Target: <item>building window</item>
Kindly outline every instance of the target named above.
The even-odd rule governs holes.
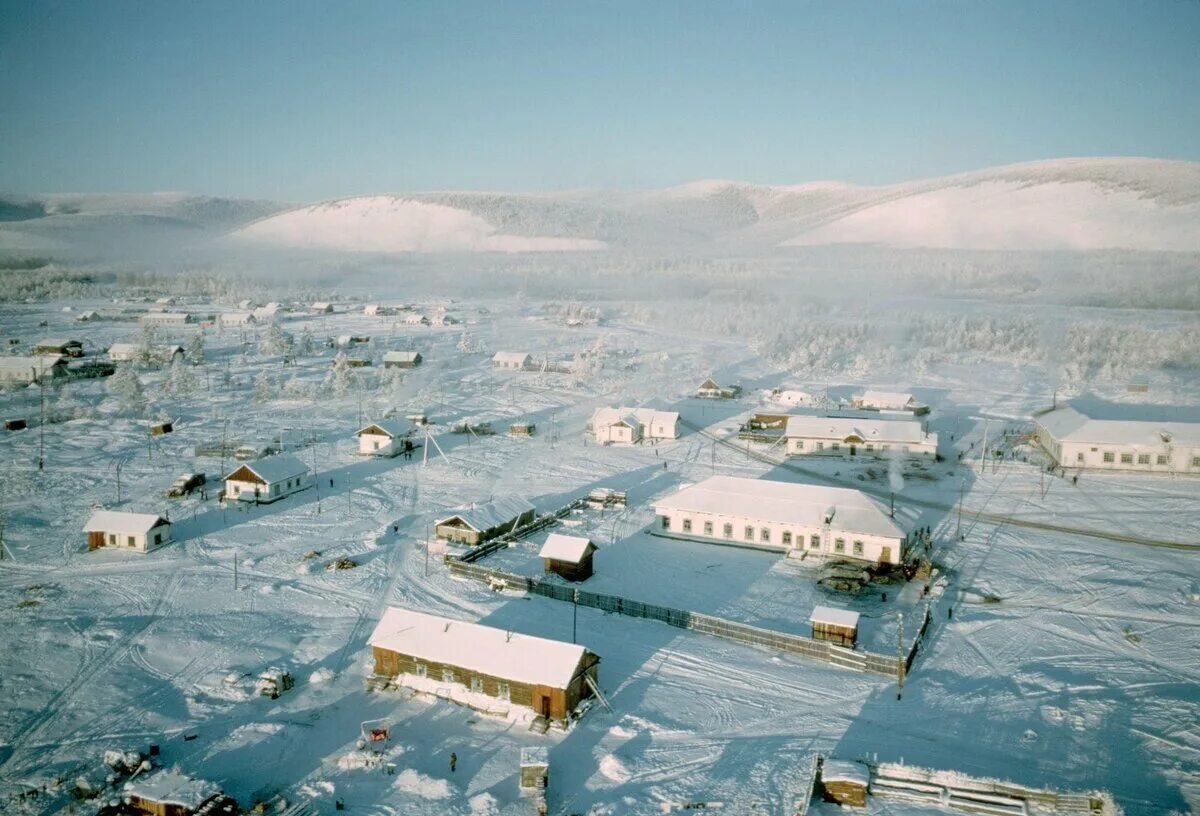
[[[744,536],[745,540],[749,541],[753,541],[754,537],[754,528],[751,526],[746,526],[744,530]]]
[[[881,452],[886,452],[890,450],[890,445],[888,444],[881,444],[880,448]]]
[[[1120,455],[1120,460],[1122,464],[1133,464],[1133,454],[1124,453]]]
[[[154,544],[160,544],[162,539],[162,534],[160,533],[155,533],[154,540]]]
[[[427,677],[427,667],[425,664],[417,663],[415,667],[415,672],[416,676],[423,678]]]
[[[1084,463],[1084,452],[1078,452],[1076,456],[1076,463]]]
[[[1200,456],[1192,456],[1192,468],[1200,468]]]
[[[118,546],[118,538],[116,534],[109,534],[108,538],[110,546]]]
[[[1113,463],[1115,460],[1114,453],[1110,451],[1103,452],[1103,462],[1108,463]]]
[[[500,680],[497,687],[497,697],[504,700],[510,700],[510,694],[509,683]]]
[[[136,538],[130,535],[127,539],[127,545],[130,547],[136,547]]]
[[[819,535],[813,534],[810,538],[810,549],[819,549],[821,544]]]
[[[804,440],[795,440],[795,449],[799,450],[803,450],[805,445],[804,444]]]
[[[670,530],[670,518],[666,516],[660,516],[660,525],[662,530]]]
[[[863,542],[857,540],[853,542],[853,554],[857,556],[862,556],[864,549]]]
[[[868,452],[873,452],[874,448],[874,444],[869,443],[865,445],[865,450]]]
[[[760,540],[765,543],[769,543],[771,539],[771,534],[769,528],[763,527],[760,531]]]
[[[455,682],[455,678],[453,669],[449,668],[443,668],[442,673],[442,678],[443,682],[451,683]]]
[[[822,442],[816,442],[816,450],[820,451],[824,449],[824,443]]]
[[[832,450],[836,451],[840,450],[840,443],[836,442],[832,442],[831,445]]]
[[[841,538],[836,538],[835,541],[834,551],[837,553],[845,553],[845,541]]]
[[[477,676],[472,676],[471,681],[471,688],[472,692],[481,693],[483,692],[483,679]]]
[[[731,539],[733,535],[733,525],[730,523],[725,523],[723,526],[723,533],[725,538]]]
[[[682,522],[682,528],[683,532],[691,532],[692,528],[692,523],[691,519],[685,518]]]
[[[712,536],[713,532],[713,525],[711,521],[705,521],[703,524],[703,531],[704,535]]]
[[[1150,454],[1139,454],[1137,461],[1139,465],[1150,465]]]
[[[782,534],[782,543],[786,546],[790,546],[792,543],[792,533],[789,531],[784,531]]]
[[[1156,460],[1157,465],[1164,466],[1168,464],[1168,456],[1159,454]]]

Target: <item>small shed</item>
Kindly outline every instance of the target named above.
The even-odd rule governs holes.
[[[93,550],[105,547],[128,549],[144,553],[170,542],[170,523],[164,518],[155,514],[135,513],[105,510],[95,510],[83,529],[87,534],[88,549]]]
[[[214,783],[189,777],[177,771],[164,769],[132,780],[124,785],[124,798],[130,807],[149,816],[191,816],[200,812],[213,813],[237,812],[235,810],[226,810],[219,807],[226,798],[219,787]]]
[[[383,361],[385,368],[414,368],[421,365],[423,361],[422,356],[419,352],[413,351],[389,351],[384,354]]]
[[[869,782],[869,772],[864,764],[854,761],[824,759],[820,773],[823,799],[845,806],[865,807]]]
[[[15,431],[27,429],[27,420],[20,418],[16,418],[12,419],[4,420],[4,427],[6,431]]]
[[[83,346],[81,341],[62,338],[48,338],[40,341],[33,346],[32,351],[33,355],[39,355],[79,357],[83,356]]]
[[[168,420],[151,424],[150,429],[151,436],[159,436],[169,434],[173,432],[173,422]]]
[[[358,440],[358,454],[364,456],[392,457],[407,450],[412,450],[412,443],[408,438],[412,429],[401,420],[388,419],[370,424],[355,433]]]
[[[848,610],[824,606],[816,606],[810,616],[810,621],[812,628],[812,639],[829,641],[843,646],[852,647],[856,644],[858,624],[860,617],[859,613]]]
[[[359,368],[370,367],[372,363],[371,359],[347,357],[346,362],[346,366],[353,368]]]
[[[292,675],[285,670],[276,667],[272,667],[259,674],[256,680],[256,690],[259,695],[276,699],[285,691],[289,690],[295,685]]]
[[[551,533],[539,553],[544,562],[544,572],[556,574],[569,581],[577,582],[584,581],[593,575],[593,556],[597,548],[588,538]]]
[[[492,359],[493,367],[497,368],[513,370],[521,370],[528,369],[532,363],[531,355],[527,353],[502,351],[496,353]]]
[[[510,425],[509,436],[519,436],[530,437],[534,435],[536,431],[536,424],[528,422],[519,422]]]
[[[333,313],[334,309],[332,303],[326,302],[315,302],[311,304],[310,311],[315,314],[322,314]]]
[[[498,499],[483,505],[466,509],[435,521],[435,534],[440,539],[472,546],[477,546],[534,521],[536,511],[532,504],[522,498],[510,496]]]
[[[519,792],[521,796],[533,796],[545,793],[548,787],[549,769],[549,760],[548,749],[544,746],[526,746],[521,749],[520,762]]]

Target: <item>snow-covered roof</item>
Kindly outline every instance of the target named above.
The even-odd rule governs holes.
[[[6,370],[27,372],[31,369],[42,371],[57,364],[63,358],[52,359],[46,356],[0,356],[0,370]]]
[[[428,661],[456,666],[494,677],[530,684],[546,685],[555,688],[567,688],[577,671],[586,651],[583,646],[516,633],[496,628],[389,606],[368,640],[370,645]]]
[[[410,429],[411,424],[407,420],[391,419],[387,419],[372,423],[356,432],[356,436],[360,436],[369,434],[378,435],[377,431],[382,431],[384,435],[395,438],[405,435]]]
[[[322,310],[327,309],[332,305],[328,302],[312,302],[312,308]]]
[[[921,443],[926,437],[919,422],[903,419],[898,420],[865,418],[827,417],[797,415],[788,418],[785,433],[786,437],[816,438],[842,440],[854,435],[868,442],[893,443]]]
[[[196,779],[171,770],[165,769],[126,783],[124,790],[126,794],[159,803],[175,804],[190,810],[195,810],[212,798],[221,794],[220,788],[212,782]]]
[[[1124,445],[1139,445],[1162,447],[1167,441],[1164,435],[1175,445],[1200,446],[1200,423],[1175,421],[1163,422],[1135,419],[1094,419],[1069,406],[1065,406],[1038,416],[1036,420],[1055,440],[1082,443]]]
[[[810,616],[810,622],[850,628],[857,628],[860,616],[858,612],[825,606],[816,606]]]
[[[903,538],[905,534],[873,499],[854,489],[728,476],[714,476],[656,501],[653,505],[656,511],[686,511],[718,514],[754,521],[822,527],[831,511],[830,530],[896,538]]]
[[[481,532],[509,522],[536,508],[523,498],[510,496],[497,499],[485,504],[457,511],[436,521],[437,525],[455,517],[461,519],[474,529]]]
[[[137,351],[138,345],[131,343],[114,343],[107,348],[107,353],[111,355],[115,353],[118,354],[131,354]]]
[[[134,535],[142,535],[161,524],[168,523],[159,515],[105,510],[97,510],[91,515],[84,528],[84,532],[115,532]]]
[[[823,781],[841,781],[855,783],[865,787],[869,781],[869,775],[866,767],[861,763],[852,761],[825,759],[822,764],[821,771],[821,777]]]
[[[389,351],[385,353],[383,358],[385,362],[414,362],[420,356],[418,351]]]
[[[622,406],[620,407],[605,407],[599,408],[593,413],[592,420],[593,427],[603,427],[631,420],[636,423],[645,426],[661,424],[674,425],[679,421],[679,412],[665,411],[649,408],[630,408]]]
[[[246,321],[251,320],[253,316],[251,312],[228,312],[220,315],[219,319],[224,322],[231,322]]]
[[[711,377],[706,379],[699,385],[697,390],[717,390],[721,388]]]
[[[911,393],[895,392],[869,389],[863,392],[859,398],[863,404],[868,404],[883,408],[902,408],[916,402],[915,398]]]
[[[47,338],[37,342],[34,348],[64,348],[70,345],[80,345],[79,341],[75,340],[71,340],[64,338]]]
[[[539,553],[539,557],[560,561],[572,564],[578,564],[585,556],[590,548],[594,548],[594,544],[585,537],[569,536],[551,532]]]
[[[247,462],[238,467],[245,467],[257,475],[266,483],[274,483],[307,473],[310,469],[295,456],[288,454],[279,454],[273,456]]]
[[[508,352],[502,351],[496,353],[493,357],[493,362],[523,363],[531,357],[528,353],[516,352]]]
[[[154,319],[186,321],[190,317],[190,313],[180,312],[163,312],[159,313],[149,313],[144,317]]]

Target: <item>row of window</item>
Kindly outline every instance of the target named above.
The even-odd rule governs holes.
[[[510,700],[510,688],[507,681],[498,681],[496,697],[506,701]],[[471,691],[477,693],[484,693],[483,677],[472,676],[469,685]],[[443,668],[441,680],[446,683],[458,683],[454,671],[449,668]],[[428,668],[425,664],[417,663],[415,669],[416,676],[424,678],[428,676]]]
[[[115,547],[119,546],[119,538],[117,534],[111,533],[108,536],[108,546]],[[162,531],[153,533],[152,544],[156,546],[162,543]],[[137,546],[135,536],[127,536],[127,546],[133,548]]]
[[[1139,465],[1151,465],[1151,454],[1145,453],[1138,453],[1135,461]],[[1129,453],[1120,453],[1119,458],[1121,464],[1132,465],[1135,460],[1135,454]],[[1102,457],[1104,463],[1115,463],[1117,456],[1113,451],[1104,451]],[[1166,466],[1169,460],[1167,455],[1158,453],[1155,457],[1155,464],[1159,466]],[[1076,462],[1081,464],[1086,460],[1083,451],[1077,453]],[[1200,457],[1193,457],[1193,466],[1200,466]]]
[[[803,535],[797,535],[794,540],[792,531],[784,530],[781,534],[781,545],[792,547],[794,541],[797,546],[803,546]],[[757,541],[768,544],[772,542],[772,531],[766,527],[757,529]],[[754,542],[756,538],[756,529],[751,525],[745,525],[742,532],[743,541]],[[681,533],[693,533],[693,520],[689,518],[682,518],[680,524]],[[712,521],[703,521],[701,530],[704,536],[714,537],[714,525]],[[734,524],[724,523],[722,529],[722,536],[731,541],[734,537]],[[845,538],[835,538],[833,548],[834,553],[846,553]],[[814,533],[809,539],[809,549],[816,550],[821,549],[821,537]],[[862,556],[864,552],[864,543],[855,539],[852,543],[852,554]],[[660,516],[661,530],[671,531],[671,518],[667,516]]]
[[[854,449],[861,449],[867,453],[871,453],[875,451],[876,447],[874,443],[864,443],[860,444],[852,443],[847,443],[847,447]],[[814,441],[812,450],[817,451],[824,451],[826,448],[826,443],[822,441]],[[804,450],[806,447],[806,442],[802,439],[794,440],[794,450]],[[839,442],[830,442],[829,449],[833,451],[840,451],[843,443]],[[886,452],[890,451],[892,446],[889,444],[880,444],[877,449],[881,452]],[[900,445],[896,447],[904,452],[912,452],[912,448],[908,445]]]

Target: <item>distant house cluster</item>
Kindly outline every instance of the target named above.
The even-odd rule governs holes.
[[[679,438],[679,413],[647,408],[607,407],[598,409],[593,413],[589,426],[594,439],[602,444],[633,444],[646,440],[665,440]]]

